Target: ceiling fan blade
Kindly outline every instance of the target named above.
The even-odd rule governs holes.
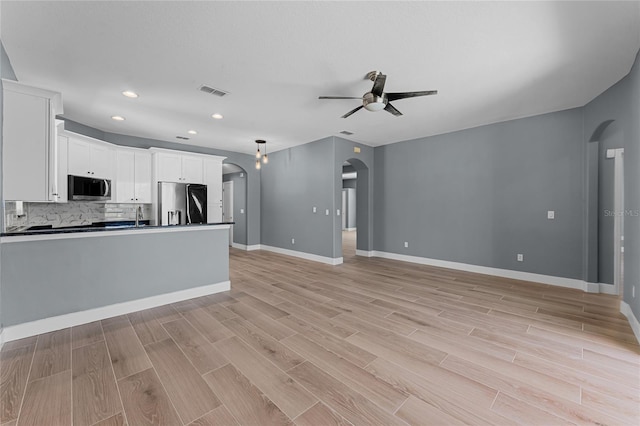
[[[386,75],[382,74],[378,74],[374,82],[373,87],[371,91],[371,93],[377,96],[382,96],[386,80]]]
[[[360,99],[361,101],[362,97],[351,97],[333,96],[319,96],[318,100],[319,99]]]
[[[345,114],[340,118],[346,118],[350,116],[359,110],[363,108],[363,106],[361,105]]]
[[[408,98],[421,96],[434,95],[439,92],[436,90],[429,91],[423,91],[409,92],[387,93],[386,96],[388,101],[390,101]]]
[[[387,103],[384,109],[395,116],[399,116],[403,115],[403,114],[389,103]]]

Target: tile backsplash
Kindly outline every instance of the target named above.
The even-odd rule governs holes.
[[[32,203],[24,202],[21,212],[16,202],[8,201],[5,204],[5,222],[8,233],[13,229],[38,225],[46,225],[50,224],[55,227],[86,225],[96,222],[124,220],[135,220],[137,204],[94,203],[90,202],[71,201],[67,203]],[[141,204],[144,219],[149,219],[151,215],[151,204]]]

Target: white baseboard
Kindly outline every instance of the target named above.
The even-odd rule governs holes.
[[[370,251],[360,250],[356,249],[356,254],[357,256],[370,257],[374,257],[374,251]]]
[[[581,280],[568,278],[551,276],[533,273],[467,264],[428,258],[377,251],[373,251],[373,256],[432,266],[459,270],[463,271],[496,276],[520,280],[529,281],[563,287],[579,289],[585,291],[591,290],[597,292],[599,287],[597,283],[587,283]],[[593,284],[591,287],[587,284]]]
[[[603,283],[598,283],[598,292],[604,294],[614,295],[618,295],[619,294],[617,290],[615,285]]]
[[[112,317],[181,301],[202,296],[230,290],[230,280],[217,283],[149,297],[86,310],[10,326],[6,326],[3,331],[5,341],[11,341],[40,334],[80,325]]]
[[[4,342],[4,328],[0,329],[0,350],[2,349]]]
[[[640,342],[640,323],[636,317],[631,309],[630,305],[623,301],[620,301],[620,312],[627,317],[628,320],[636,338],[639,344]]]
[[[331,265],[338,265],[343,263],[343,258],[332,258],[303,252],[286,249],[270,246],[265,245],[261,245],[261,249],[264,250],[286,255],[292,256],[314,261],[323,263]]]
[[[355,228],[344,228],[341,230],[346,231],[352,232],[350,231],[355,231],[358,229],[354,227]]]
[[[249,251],[260,250],[261,248],[261,244],[258,244],[254,245],[248,245],[246,246],[246,250]]]
[[[232,242],[231,247],[242,250],[247,250],[247,246],[243,244]]]

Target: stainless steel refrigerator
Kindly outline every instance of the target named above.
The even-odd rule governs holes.
[[[158,182],[158,223],[161,225],[173,225],[188,224],[207,223],[207,186],[199,184],[192,184],[165,182]]]

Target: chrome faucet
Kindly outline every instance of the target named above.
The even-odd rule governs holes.
[[[139,205],[136,210],[135,221],[135,227],[139,227],[139,221],[144,219],[144,218],[141,205],[140,207]]]

